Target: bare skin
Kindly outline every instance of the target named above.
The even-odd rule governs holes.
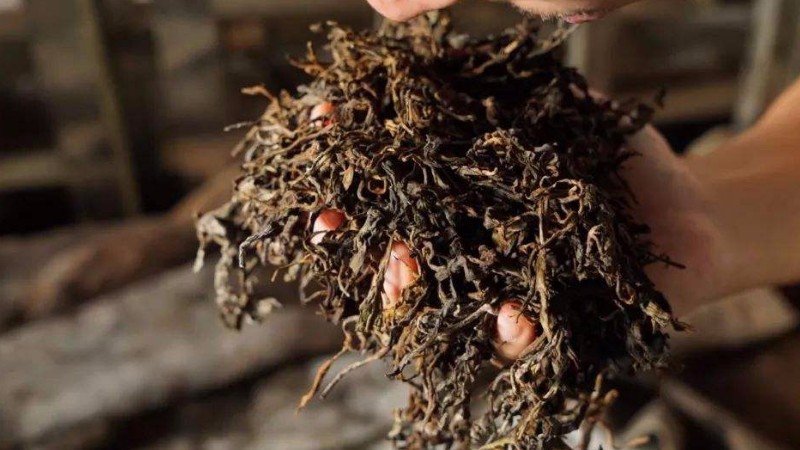
[[[800,85],[799,81],[783,95],[754,127],[728,142],[709,156],[681,158],[675,155],[661,135],[650,127],[631,138],[628,144],[642,154],[625,165],[624,174],[638,199],[634,214],[652,227],[652,239],[660,251],[687,266],[684,271],[653,264],[649,269],[649,275],[670,300],[677,316],[683,316],[696,308],[725,295],[760,286],[800,281],[800,101]],[[46,268],[38,285],[39,304],[58,305],[68,287],[81,286],[78,298],[88,298],[190,258],[194,248],[193,212],[212,209],[226,200],[237,168],[233,168],[200,188],[166,216],[119,228],[110,235],[85,244],[72,251],[72,263],[54,279]],[[419,268],[404,243],[394,243],[395,247],[384,282],[384,303],[389,306],[400,298],[403,290],[417,278]],[[606,12],[632,2],[628,0],[517,0],[516,5],[533,13],[564,16],[590,11]],[[380,11],[395,20],[409,18],[427,9],[447,6],[456,0],[367,0]],[[529,320],[504,320],[501,306],[497,324],[497,338],[508,348],[525,349],[536,334],[520,328],[532,326]],[[312,228],[316,233],[330,231],[342,225],[343,218],[330,213],[321,215]],[[172,252],[174,257],[152,259],[159,252]],[[54,260],[63,267],[69,258],[60,254]],[[122,271],[115,269],[128,259],[134,261]],[[515,353],[501,355],[513,360]],[[164,242],[181,244],[164,247]]]
[[[520,303],[513,301],[506,301],[500,307],[497,316],[497,326],[495,341],[495,350],[499,357],[504,360],[510,361],[518,358],[536,338],[536,329],[534,323],[520,312]]]
[[[602,17],[607,13],[638,0],[508,0],[521,10],[531,14],[546,17],[558,17],[568,19],[574,18],[576,22],[598,19]],[[378,12],[390,19],[400,21],[409,19],[426,11],[443,8],[458,3],[459,0],[367,0]]]
[[[410,250],[406,244],[402,242],[393,242],[390,257],[391,258],[385,273],[383,285],[383,303],[384,307],[389,308],[394,307],[401,299],[403,289],[411,285],[419,276],[419,266],[415,259],[411,256]]]

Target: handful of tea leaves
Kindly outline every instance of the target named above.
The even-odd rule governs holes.
[[[535,25],[526,22],[496,37],[475,39],[453,32],[445,15],[432,13],[406,24],[386,24],[376,33],[358,33],[331,23],[321,28],[329,37],[331,62],[322,62],[312,49],[296,64],[314,78],[295,93],[275,96],[260,88],[250,89],[269,98],[269,106],[237,149],[244,162],[231,202],[198,221],[201,253],[213,243],[222,249],[216,275],[217,299],[226,323],[238,328],[248,318],[260,321],[276,302],[256,296],[256,271],[264,265],[276,266],[286,279],[300,279],[302,303],[317,304],[327,319],[341,325],[346,335],[342,352],[363,352],[366,362],[384,358],[390,366],[389,377],[409,383],[411,391],[409,406],[396,414],[396,425],[389,436],[399,448],[429,448],[441,443],[450,448],[544,448],[557,445],[560,436],[595,418],[606,401],[598,386],[601,376],[664,367],[667,354],[666,328],[676,324],[666,301],[643,272],[643,266],[657,259],[646,238],[647,228],[629,215],[631,196],[618,172],[630,153],[624,139],[651,119],[652,109],[634,102],[622,103],[590,97],[584,78],[554,57],[550,43],[537,38]],[[512,361],[500,361],[496,352],[498,310],[510,300],[536,329],[534,341]],[[407,246],[419,275],[397,301],[387,302],[382,288],[391,251],[398,242]],[[316,219],[333,211],[335,225],[314,232]],[[306,400],[316,393],[331,364],[324,365]],[[324,393],[355,365],[337,375]]]

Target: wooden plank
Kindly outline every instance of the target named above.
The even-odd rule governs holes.
[[[49,149],[22,150],[18,155],[0,158],[0,171],[3,175],[0,179],[0,192],[4,192],[53,187],[69,186],[77,183],[84,184],[97,184],[102,183],[109,184],[114,183],[113,168],[107,164],[100,162],[91,167],[81,170],[79,180],[76,180],[68,158],[64,158],[60,152]]]
[[[63,170],[62,159],[57,153],[45,149],[24,150],[17,155],[0,159],[0,171],[3,175],[0,179],[0,192],[16,190],[32,187],[40,187],[63,186],[66,182],[66,175]]]
[[[245,388],[249,395],[244,396],[228,391],[209,398],[188,402],[170,410],[167,420],[176,425],[154,443],[143,446],[144,450],[181,450],[191,448],[205,448],[251,450],[274,449],[319,450],[391,448],[385,437],[390,429],[393,409],[406,405],[408,390],[403,383],[389,381],[385,375],[387,368],[383,363],[377,362],[353,372],[338,385],[325,400],[314,401],[301,411],[297,412],[298,399],[306,392],[323,360],[315,359],[281,369],[278,373]],[[342,358],[333,369],[334,374],[339,368],[359,360],[359,355],[349,355]],[[162,416],[143,419],[137,426],[146,428],[157,420],[165,420]]]
[[[221,132],[215,134],[205,134],[172,139],[163,143],[162,158],[164,167],[171,172],[191,180],[204,180],[212,177],[220,173],[221,169],[236,164],[236,160],[230,156],[231,151],[241,139],[241,134],[234,132],[225,133]]]
[[[184,396],[224,386],[303,356],[326,353],[341,345],[341,333],[335,326],[325,324],[309,310],[286,309],[277,313],[260,326],[249,326],[239,333],[223,328],[212,298],[212,269],[194,275],[188,266],[164,274],[88,306],[74,316],[36,322],[0,337],[0,448],[28,448],[62,442],[67,436],[79,442],[82,434],[95,437],[94,431],[100,425],[164,405]],[[294,291],[284,285],[268,293],[290,300]]]
[[[800,312],[794,309],[780,291],[774,288],[759,288],[726,297],[697,310],[685,319],[694,327],[692,333],[676,333],[671,336],[671,351],[678,357],[716,350],[744,348],[759,342],[764,342],[789,333],[800,325]]]
[[[19,319],[31,287],[30,283],[34,278],[56,254],[88,238],[93,234],[99,231],[98,227],[84,226],[50,232],[46,234],[29,237],[6,237],[0,240],[0,332],[4,331],[15,319]]]
[[[105,126],[107,132],[111,154],[111,165],[115,174],[115,180],[120,198],[120,205],[123,213],[129,216],[137,213],[140,209],[140,202],[137,183],[134,172],[127,126],[124,117],[120,97],[119,86],[112,69],[109,52],[103,33],[100,12],[96,0],[81,0],[79,6],[79,23],[85,29],[88,52],[88,58],[93,60],[97,75],[99,100],[101,119]]]

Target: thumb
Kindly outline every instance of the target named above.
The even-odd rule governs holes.
[[[444,8],[457,2],[459,0],[367,0],[371,6],[386,18],[397,21],[404,21],[412,18],[424,12],[436,9]]]

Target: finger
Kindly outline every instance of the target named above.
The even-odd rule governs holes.
[[[636,133],[627,137],[627,142],[628,146],[640,152],[654,153],[658,156],[665,155],[674,156],[671,146],[662,133],[660,133],[653,125],[648,124]]]
[[[404,21],[414,17],[426,11],[443,8],[455,3],[459,0],[367,0],[373,8],[381,14],[389,19],[397,21]]]
[[[415,259],[411,256],[410,251],[407,245],[401,242],[393,242],[392,248],[389,262],[386,269],[383,286],[384,294],[384,306],[388,308],[394,307],[402,297],[402,291],[413,283],[419,277],[419,267]]]
[[[536,338],[536,329],[534,323],[529,320],[521,311],[521,304],[515,301],[507,301],[501,305],[500,309],[497,316],[495,349],[499,356],[507,360],[516,360],[522,353]]]
[[[324,102],[314,106],[311,110],[309,114],[309,120],[312,122],[330,115],[334,112],[335,106],[330,102]]]
[[[314,222],[312,229],[313,234],[311,238],[311,243],[318,244],[322,242],[326,233],[337,229],[345,222],[345,217],[342,212],[332,209],[325,209],[317,217]]]

